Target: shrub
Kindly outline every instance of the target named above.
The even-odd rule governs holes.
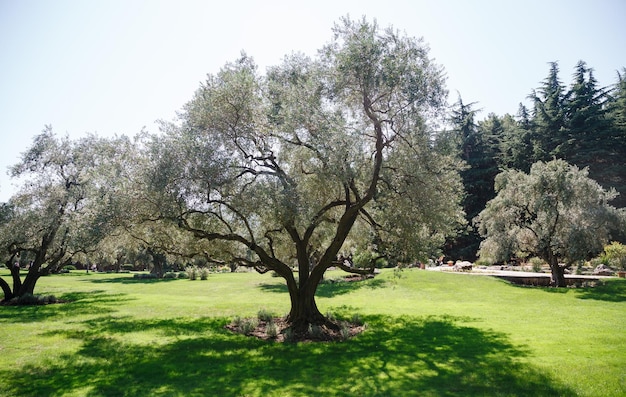
[[[626,270],[626,246],[618,242],[611,242],[610,244],[605,246],[603,255],[606,259],[607,265],[623,270]]]
[[[182,279],[187,278],[188,278],[188,274],[184,271],[182,271],[178,273],[178,278]]]
[[[271,322],[273,321],[273,317],[274,317],[272,313],[265,309],[258,310],[257,317],[260,321]]]
[[[252,318],[253,319],[246,319],[241,322],[239,328],[238,326],[238,331],[243,334],[248,336],[251,332],[255,330],[258,325],[258,321],[256,319]]]
[[[10,304],[15,305],[44,305],[48,304],[57,303],[58,299],[53,295],[39,295],[25,294],[21,296],[11,299]]]
[[[370,268],[375,260],[373,253],[369,251],[362,251],[360,252],[359,252],[353,256],[353,263],[356,268]]]
[[[294,331],[291,327],[284,329],[284,340],[287,342],[295,342],[296,340],[296,335]]]
[[[276,324],[273,322],[268,322],[266,326],[266,334],[271,338],[276,338],[278,333]]]
[[[350,325],[346,322],[342,322],[340,330],[341,339],[345,341],[346,339],[347,341],[350,337]]]
[[[352,323],[359,326],[363,325],[363,320],[360,315],[355,313],[352,317],[351,320]]]
[[[379,269],[393,267],[393,263],[384,258],[377,258],[375,262],[375,267]]]
[[[163,278],[171,279],[175,279],[178,278],[179,274],[175,272],[166,272],[165,274],[164,272]]]
[[[323,329],[320,325],[309,324],[308,330],[308,334],[314,339],[321,339],[323,336]]]
[[[486,266],[484,267],[490,266],[493,264],[492,262],[486,259],[479,259],[473,264],[477,267]]]
[[[200,267],[202,268],[198,268],[198,274],[201,280],[207,280],[210,273],[210,269],[206,267]]]
[[[65,265],[62,269],[63,271],[67,271],[68,272],[74,270],[76,270],[76,267],[73,265]]]
[[[190,280],[196,280],[198,277],[198,267],[194,265],[195,266],[188,266],[185,268],[185,272]]]
[[[156,279],[157,277],[157,275],[156,274],[148,273],[138,273],[140,274],[135,274],[134,273],[133,278],[138,279]]]
[[[129,271],[133,271],[135,268],[134,264],[130,264],[129,263],[121,265],[121,269],[124,270]]]
[[[537,257],[533,257],[528,260],[532,267],[532,271],[537,273],[542,271],[543,260]]]

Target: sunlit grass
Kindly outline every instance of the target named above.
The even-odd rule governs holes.
[[[365,396],[414,395],[421,396],[490,395],[521,396],[553,395],[620,396],[626,392],[626,282],[617,280],[594,290],[559,290],[516,287],[492,278],[406,269],[399,277],[391,270],[365,282],[321,284],[318,291],[319,309],[347,319],[357,312],[368,325],[365,333],[344,343],[282,344],[262,341],[228,332],[223,327],[236,316],[253,317],[262,309],[282,316],[289,310],[288,292],[279,278],[252,273],[214,274],[207,280],[135,280],[128,274],[73,273],[42,278],[36,290],[72,301],[64,304],[33,307],[0,307],[0,396],[227,396],[354,395]],[[331,272],[328,277],[339,277],[341,272]]]

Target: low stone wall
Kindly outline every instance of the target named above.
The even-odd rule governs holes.
[[[535,286],[550,286],[551,276],[547,274],[546,275],[528,276],[495,275],[494,276],[505,280],[510,282],[514,284],[522,285]],[[575,285],[581,285],[586,283],[590,283],[598,282],[599,278],[582,277],[570,276],[566,276],[565,280],[568,286]]]

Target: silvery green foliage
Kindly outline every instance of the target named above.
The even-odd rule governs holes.
[[[206,79],[182,111],[177,122],[163,124],[163,133],[147,144],[146,196],[160,219],[168,219],[202,241],[221,247],[208,252],[215,261],[232,261],[264,271],[271,269],[286,279],[291,293],[302,287],[313,293],[325,270],[349,244],[369,247],[384,255],[411,259],[436,249],[461,221],[459,164],[454,158],[438,153],[431,145],[431,133],[443,116],[446,94],[442,69],[428,57],[428,48],[422,41],[403,36],[391,29],[381,29],[374,23],[344,19],[335,27],[333,40],[321,49],[315,59],[297,53],[287,56],[281,64],[268,68],[265,74],[260,73],[252,59],[245,54]],[[298,266],[298,282],[290,268]]]
[[[554,160],[549,162],[538,162],[533,164],[528,174],[515,170],[504,171],[496,177],[495,186],[497,196],[491,200],[476,219],[481,235],[486,239],[481,243],[480,257],[493,261],[505,261],[521,253],[525,253],[538,256],[554,267],[562,268],[584,258],[590,254],[600,252],[610,236],[610,232],[618,227],[622,213],[607,203],[617,195],[614,190],[607,191],[589,177],[586,169],[580,169],[561,160]]]

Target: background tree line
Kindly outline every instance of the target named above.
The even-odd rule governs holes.
[[[617,83],[609,87],[600,87],[590,67],[581,61],[575,66],[570,86],[564,85],[559,75],[559,64],[551,62],[548,75],[538,87],[529,93],[530,107],[521,104],[516,115],[506,114],[502,116],[491,113],[483,120],[478,120],[477,115],[480,111],[475,103],[464,103],[460,96],[450,112],[451,130],[440,135],[440,145],[456,151],[468,166],[461,173],[465,190],[463,205],[469,227],[457,237],[447,242],[445,252],[449,257],[475,260],[481,239],[472,221],[485,207],[487,202],[495,197],[494,185],[495,177],[504,170],[514,169],[528,173],[535,162],[561,159],[582,169],[588,167],[590,177],[606,189],[615,189],[619,194],[611,203],[617,208],[626,208],[626,68],[617,73]],[[618,240],[624,241],[626,236],[616,231]]]

